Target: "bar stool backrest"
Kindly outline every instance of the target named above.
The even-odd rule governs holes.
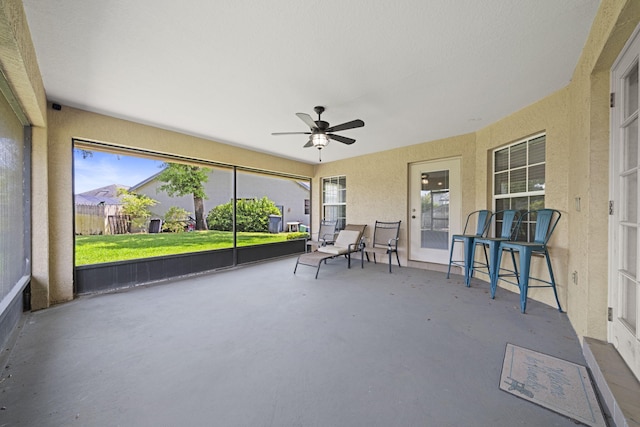
[[[488,229],[491,221],[491,210],[478,210],[470,213],[467,217],[463,234],[466,235],[471,233],[471,230],[469,226],[473,226],[472,219],[475,216],[477,216],[476,228],[475,233],[476,236],[483,236]]]
[[[527,222],[532,220],[535,216],[535,229],[532,242],[542,246],[546,246],[561,216],[561,212],[554,209],[541,209],[539,210],[534,210],[523,213],[518,222],[518,230]]]
[[[502,227],[501,232],[499,238],[507,240],[513,240],[517,234],[517,229],[519,225],[519,210],[505,210],[503,211],[497,212],[494,214],[497,220],[499,216],[502,216]]]

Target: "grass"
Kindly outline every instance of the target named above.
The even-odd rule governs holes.
[[[76,236],[75,244],[76,252],[76,266],[168,255],[227,248],[232,247],[233,237],[232,232],[210,231],[196,231],[198,232],[176,233],[138,234],[81,236]],[[237,233],[237,246],[245,246],[284,241],[288,238],[286,233],[273,234],[267,233]]]

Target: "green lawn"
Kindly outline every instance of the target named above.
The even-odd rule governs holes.
[[[134,259],[209,250],[232,247],[233,236],[231,232],[212,231],[196,231],[198,232],[176,233],[138,234],[81,236],[76,236],[76,266]],[[238,246],[244,246],[283,241],[287,240],[287,233],[272,234],[266,233],[238,233],[237,240]]]

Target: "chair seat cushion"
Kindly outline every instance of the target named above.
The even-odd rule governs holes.
[[[340,255],[345,254],[356,249],[360,233],[357,231],[346,230],[342,230],[339,234],[334,243],[334,245],[323,246],[317,249],[319,251],[325,253],[336,255]]]
[[[333,245],[320,247],[319,246],[318,251],[319,252],[335,255],[340,255],[348,253],[349,249],[347,247],[343,247]]]

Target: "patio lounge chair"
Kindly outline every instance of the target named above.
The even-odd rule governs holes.
[[[351,253],[361,251],[361,245],[362,235],[366,226],[361,226],[361,232],[357,229],[345,229],[340,231],[333,245],[319,247],[317,251],[300,255],[297,260],[294,270],[295,275],[299,264],[316,267],[316,273],[315,278],[317,278],[322,262],[345,254],[348,261],[348,268],[350,268],[351,258]]]

